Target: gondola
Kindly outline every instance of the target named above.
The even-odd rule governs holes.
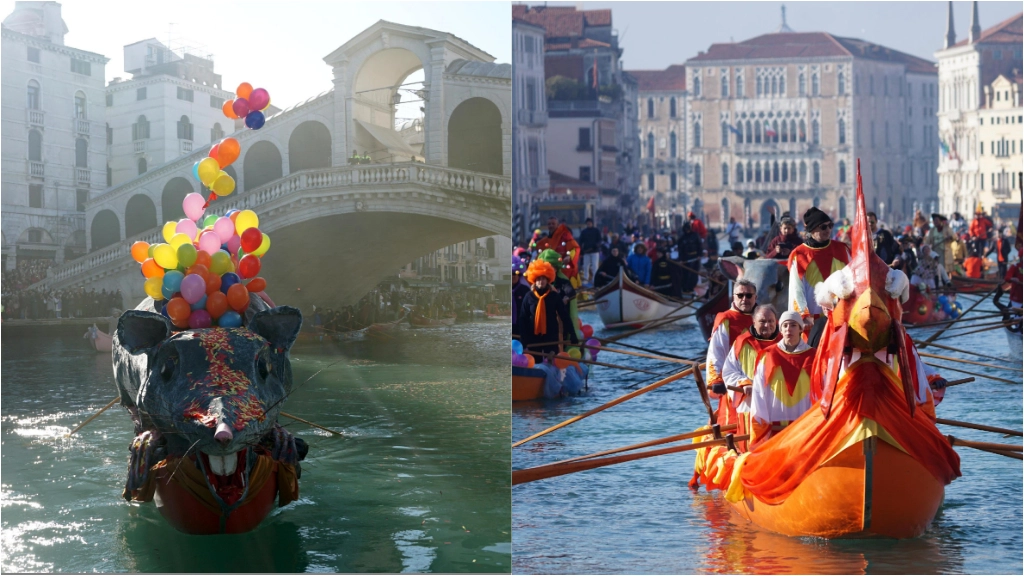
[[[638,328],[650,322],[664,318],[679,310],[680,304],[658,293],[640,286],[628,278],[621,268],[616,279],[596,291],[593,299],[597,302],[596,306],[606,329],[629,328]]]

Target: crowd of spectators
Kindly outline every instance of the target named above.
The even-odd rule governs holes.
[[[96,291],[79,288],[64,290],[43,290],[30,287],[46,277],[47,270],[55,264],[52,260],[20,260],[12,271],[3,270],[0,286],[3,320],[16,319],[35,319],[101,317],[116,315],[122,306],[121,292]]]

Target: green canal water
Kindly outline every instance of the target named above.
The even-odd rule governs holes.
[[[276,510],[254,531],[243,535],[191,536],[174,531],[151,504],[130,505],[121,499],[133,426],[125,410],[112,408],[69,440],[62,436],[115,396],[110,357],[87,350],[79,337],[13,336],[5,329],[2,339],[2,425],[0,431],[2,462],[2,568],[3,572],[509,572],[511,568],[510,431],[508,327],[501,323],[456,325],[452,330],[404,330],[387,343],[299,344],[291,351],[296,382],[305,382],[286,404],[285,411],[344,433],[343,439],[292,421],[287,428],[311,444],[303,465],[299,500]]]

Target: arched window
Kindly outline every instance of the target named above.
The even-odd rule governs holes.
[[[763,177],[764,182],[771,182],[771,164],[766,161],[763,167],[764,172]]]
[[[694,186],[702,186],[702,180],[701,167],[699,164],[694,166]]]
[[[670,158],[677,158],[677,137],[674,131],[670,133]]]
[[[723,228],[728,221],[730,217],[730,209],[729,202],[728,198],[723,198],[721,202],[722,210],[722,222]]]
[[[675,118],[677,114],[676,107],[676,97],[671,97],[669,103],[669,114],[671,118]]]
[[[806,77],[802,72],[798,77],[798,96],[802,97],[806,96]]]
[[[799,167],[799,182],[804,184],[807,180],[807,167],[805,162],[801,161]]]
[[[761,164],[759,161],[755,163],[754,174],[754,182],[762,182],[762,177]]]
[[[729,138],[729,130],[727,122],[722,122],[721,127],[721,146],[728,146]]]
[[[193,127],[187,115],[182,115],[177,124],[177,137],[181,140],[193,140]]]
[[[653,133],[649,133],[647,137],[647,156],[652,159],[655,156],[654,137]]]
[[[729,186],[729,168],[727,163],[722,163],[722,186]]]
[[[781,135],[780,133],[781,142],[786,143],[789,141],[789,137],[788,124],[784,119],[781,123]]]
[[[140,158],[137,163],[138,171],[138,175],[144,174],[148,169],[148,164],[146,158]]]
[[[797,142],[798,136],[797,138],[797,134],[796,121],[792,119],[789,122],[790,142]]]
[[[648,173],[648,190],[654,191],[654,186],[655,180],[653,172],[652,173]]]
[[[773,182],[780,182],[780,169],[779,165],[777,161],[773,162],[772,179]]]
[[[771,79],[771,95],[776,95],[778,90],[777,78],[773,76]]]
[[[762,96],[764,92],[763,85],[763,80],[761,77],[757,77],[756,80],[756,94],[758,97]]]
[[[754,143],[762,143],[762,135],[763,129],[762,125],[760,121],[754,120]]]
[[[701,131],[701,126],[699,122],[695,122],[693,129],[693,137],[694,147],[698,148],[702,146]]]
[[[701,86],[700,69],[696,69],[694,74],[693,81],[693,90],[695,96],[700,97],[701,95]]]
[[[847,218],[847,205],[846,198],[841,196],[839,199],[839,218]]]
[[[225,134],[223,129],[219,123],[215,123],[211,131],[211,142],[216,142],[224,138]]]
[[[744,172],[742,163],[737,163],[736,168],[736,175],[735,180],[737,184],[744,182]]]
[[[846,183],[846,166],[845,161],[839,161],[839,183],[842,184]]]
[[[772,125],[773,136],[772,139],[773,142],[779,142],[779,125],[777,120],[773,120]]]
[[[737,122],[737,131],[736,142],[741,145],[744,141],[743,123],[741,122]]]
[[[88,142],[83,138],[76,139],[75,147],[76,167],[81,168],[88,168]]]
[[[754,138],[751,121],[750,123],[749,119],[746,123],[745,135],[745,139],[746,143],[752,143]]]
[[[817,73],[812,74],[811,81],[811,96],[819,96],[820,90],[819,81],[819,77]]]
[[[786,80],[785,75],[784,75],[780,77],[779,82],[779,94],[783,96],[787,95],[786,94]]]
[[[647,103],[647,118],[654,118],[654,103],[653,98],[648,98]]]
[[[133,141],[149,139],[150,136],[149,123],[144,115],[140,115],[137,119],[136,123],[132,124]]]
[[[783,162],[781,168],[781,182],[789,182],[789,175],[788,164],[785,162]]]
[[[42,136],[40,131],[34,129],[29,131],[28,138],[28,160],[36,162],[42,162]]]
[[[736,76],[736,97],[740,98],[744,98],[744,81],[743,74],[741,73]]]
[[[673,171],[673,172],[670,173],[670,189],[674,191],[677,190],[678,185],[677,182],[677,173]]]
[[[842,95],[846,93],[846,89],[845,74],[841,70],[838,74],[838,94]]]
[[[846,125],[844,119],[839,119],[838,124],[838,140],[840,144],[846,144]]]
[[[806,142],[806,126],[805,122],[802,118],[799,123],[799,142]]]
[[[721,91],[721,98],[727,98],[729,95],[729,82],[727,73],[723,73],[721,77],[720,89]]]
[[[817,162],[813,162],[813,178],[812,183],[816,184],[820,184],[820,164]]]
[[[750,182],[754,181],[753,164],[748,162],[746,166],[746,182]]]
[[[820,144],[820,125],[818,120],[814,119],[812,122],[812,143],[816,144]]]
[[[41,95],[39,83],[34,80],[30,80],[28,84],[27,93],[27,108],[33,110],[39,110],[41,103]]]
[[[84,92],[78,90],[74,97],[74,118],[83,120],[87,119],[87,101]]]

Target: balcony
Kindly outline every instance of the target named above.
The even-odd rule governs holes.
[[[30,161],[28,163],[28,168],[29,176],[33,178],[44,178],[44,162]]]
[[[1013,194],[1014,190],[1008,187],[998,187],[994,189],[993,188],[992,193],[993,197],[999,199],[1005,199],[1010,198]]]
[[[90,133],[90,124],[87,120],[76,118],[72,120],[73,126],[73,131],[78,135],[83,135],[88,136]]]
[[[820,145],[807,142],[796,142],[780,143],[771,142],[769,143],[747,143],[731,145],[725,148],[733,150],[736,154],[776,154],[780,153],[789,154],[804,154],[819,151]]]
[[[134,140],[133,143],[133,152],[136,154],[144,154],[147,148],[146,145],[146,140]]]
[[[190,140],[179,140],[179,155],[184,155],[191,154],[193,149],[193,142]]]
[[[89,185],[91,177],[90,179],[91,174],[89,168],[85,168],[75,167],[75,178],[76,184],[82,184]]]
[[[518,111],[518,120],[519,124],[529,126],[541,126],[547,124],[547,115],[546,111],[536,110],[527,110],[523,109]]]
[[[44,126],[45,113],[41,110],[27,109],[27,123],[31,126],[40,127]]]
[[[617,116],[619,107],[614,103],[608,103],[597,100],[549,100],[547,104],[549,117],[601,117],[614,118]]]
[[[798,195],[814,193],[820,191],[822,185],[805,182],[746,182],[733,184],[732,188],[739,194],[754,196],[782,194]]]

